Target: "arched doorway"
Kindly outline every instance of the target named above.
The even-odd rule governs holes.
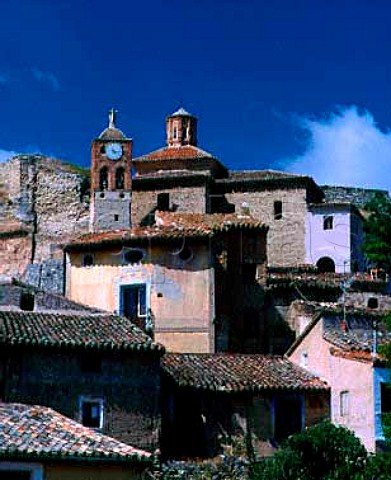
[[[322,273],[334,273],[335,271],[335,262],[329,257],[323,257],[318,260],[317,265],[316,263],[319,272]]]

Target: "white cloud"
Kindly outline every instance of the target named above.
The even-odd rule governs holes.
[[[53,73],[33,68],[32,71],[33,75],[36,80],[40,82],[45,83],[51,87],[54,91],[56,91],[60,90],[60,84],[58,79]]]
[[[16,152],[12,151],[9,151],[0,149],[0,163],[4,162],[13,156],[16,155]]]
[[[355,105],[343,108],[339,108],[336,113],[331,113],[327,118],[316,120],[303,117],[296,117],[296,121],[299,127],[308,134],[307,148],[304,154],[285,162],[287,171],[310,175],[320,184],[356,186],[391,190],[391,131],[384,132],[379,129],[372,114],[367,111],[361,111]]]

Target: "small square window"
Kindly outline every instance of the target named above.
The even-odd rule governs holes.
[[[114,221],[117,221],[115,222],[119,221],[119,215],[118,214],[114,214]]]
[[[93,254],[87,253],[89,254],[85,254],[82,259],[82,266],[85,267],[89,267],[94,265],[94,258]]]
[[[333,230],[333,216],[331,215],[325,215],[323,218],[323,230]]]
[[[282,201],[274,201],[274,219],[277,220],[281,220],[282,218]]]
[[[343,391],[341,392],[340,393],[340,416],[348,416],[349,414],[349,392],[347,391]]]
[[[103,428],[103,399],[99,398],[81,397],[80,402],[80,419],[82,424],[87,427],[94,428]]]

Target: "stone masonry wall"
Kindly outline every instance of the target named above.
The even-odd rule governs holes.
[[[180,212],[188,212],[207,213],[207,194],[205,186],[199,187],[183,187],[167,189],[143,191],[133,191],[132,196],[132,226],[139,225],[154,219],[154,213],[157,208],[157,198],[159,193],[169,193],[170,210]]]
[[[23,234],[19,236],[0,236],[0,276],[13,277],[21,278],[25,272],[31,260],[32,250],[32,245],[31,234]]]
[[[81,367],[82,356],[87,354],[89,350],[70,350],[66,351],[47,349],[18,349],[14,347],[7,352],[2,350],[3,358],[8,358],[4,401],[46,405],[71,418],[80,421],[80,400],[82,396],[103,399],[103,427],[102,432],[128,444],[153,451],[157,448],[160,425],[159,399],[160,391],[159,364],[158,359],[149,354],[144,355],[139,352],[125,354],[105,353],[93,353],[101,359],[101,369],[95,373],[83,371]]]
[[[269,226],[267,238],[267,252],[268,264],[276,266],[293,265],[301,264],[305,263],[305,222],[307,210],[306,195],[305,189],[291,189],[287,190],[279,190],[252,192],[235,192],[226,194],[226,198],[228,202],[235,205],[235,212],[241,213],[244,204],[251,216],[260,220],[264,223]],[[282,218],[278,220],[274,218],[274,201],[282,201]]]

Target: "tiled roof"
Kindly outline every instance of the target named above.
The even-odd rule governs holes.
[[[229,176],[227,180],[254,180],[263,179],[288,178],[306,178],[306,176],[282,171],[267,169],[269,170],[235,170],[229,171]]]
[[[194,213],[184,214],[180,214],[164,212],[159,212],[156,214],[157,220],[157,225],[153,226],[139,227],[123,230],[104,231],[95,233],[87,234],[77,237],[65,247],[65,251],[73,251],[85,246],[122,244],[146,240],[158,240],[173,241],[188,237],[198,238],[211,237],[218,232],[226,231],[233,228],[256,229],[268,229],[263,223],[248,216],[242,216],[234,214],[198,214]]]
[[[308,336],[316,324],[322,322],[323,326],[322,333],[323,339],[327,341],[330,345],[330,353],[335,356],[353,359],[361,361],[381,361],[382,357],[377,352],[373,354],[374,344],[374,340],[376,337],[376,345],[379,346],[391,342],[391,332],[386,328],[385,317],[385,312],[380,310],[373,310],[366,308],[361,308],[345,307],[345,314],[341,305],[323,305],[314,312],[312,320],[287,351],[286,355],[291,355],[304,338]],[[312,306],[315,302],[310,302]],[[376,324],[376,330],[373,329]]]
[[[199,389],[223,392],[233,392],[271,390],[328,390],[328,384],[294,364],[287,359],[279,356],[234,354],[182,354],[166,353],[162,360],[162,370],[180,387],[191,387]]]
[[[219,213],[213,214],[191,213],[180,213],[164,212],[158,211],[156,214],[156,223],[160,226],[182,228],[194,228],[201,227],[206,229],[210,229],[216,232],[238,227],[253,228],[268,228],[261,222],[248,215],[230,214],[223,214]]]
[[[123,462],[147,462],[151,460],[151,454],[142,450],[138,449],[83,426],[75,421],[68,418],[49,408],[41,406],[12,403],[0,403],[0,459],[22,458],[35,459],[54,459],[103,460]]]
[[[15,311],[0,311],[0,345],[15,345],[47,347],[52,346],[62,348],[91,348],[105,350],[127,351],[131,350],[164,352],[164,347],[154,342],[127,318],[109,314],[88,314],[84,313],[76,314],[71,314],[48,312],[37,312]]]
[[[123,140],[127,139],[127,138],[121,130],[117,128],[116,128],[109,127],[102,131],[103,132],[99,135],[99,139],[108,140]]]
[[[323,320],[323,338],[338,349],[347,352],[372,352],[374,344],[374,333],[376,333],[376,341],[377,345],[382,345],[391,342],[391,333],[386,327],[383,315],[379,313],[370,313],[366,310],[349,312],[346,313],[346,323],[342,322],[344,318],[342,310],[338,312],[332,312],[328,310],[322,314]],[[376,321],[376,330],[373,329]]]
[[[138,161],[149,161],[164,160],[185,159],[204,158],[208,158],[212,159],[215,157],[213,155],[195,146],[189,145],[185,145],[181,146],[169,146],[161,148],[150,153],[133,159],[133,161],[136,165]]]

